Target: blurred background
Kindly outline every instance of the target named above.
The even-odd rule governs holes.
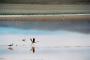
[[[0,0],[0,3],[4,3],[17,4],[28,4],[26,3],[31,4],[89,4],[90,2],[89,0]]]

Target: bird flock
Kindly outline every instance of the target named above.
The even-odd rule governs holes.
[[[35,38],[31,38],[30,40],[32,48],[31,49],[32,52],[35,53],[35,48],[34,44],[40,41],[36,41],[36,39]],[[8,47],[9,50],[13,50],[12,46],[13,48],[14,44],[15,43],[12,43],[8,45],[9,49]],[[22,39],[23,42],[27,41],[25,40],[27,39]],[[18,44],[14,45],[16,46],[18,46]],[[24,46],[24,45],[23,44],[23,46]]]

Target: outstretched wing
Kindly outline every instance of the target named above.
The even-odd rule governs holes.
[[[31,42],[33,42],[32,39],[31,40],[30,38]]]

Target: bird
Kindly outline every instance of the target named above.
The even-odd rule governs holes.
[[[21,40],[25,42],[25,39],[23,39]]]
[[[35,43],[36,43],[35,38],[31,39],[30,39],[33,45],[34,42]]]
[[[13,47],[13,43],[9,45],[7,45],[11,47],[12,45]]]
[[[33,39],[30,39],[32,43],[33,44],[38,42],[40,41],[36,41],[34,37]]]

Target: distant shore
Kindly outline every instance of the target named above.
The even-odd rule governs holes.
[[[58,22],[63,21],[61,22],[69,21],[73,21],[71,22],[75,21],[79,21],[77,22],[82,21],[89,21],[90,19],[90,14],[59,14],[53,15],[47,14],[49,15],[0,15],[0,21],[43,21],[41,22],[49,21],[47,22],[52,21],[60,21]]]
[[[45,15],[50,14],[90,14],[90,7],[89,9],[90,5],[85,4],[83,5],[84,4],[79,5],[81,4],[74,5],[76,4],[65,4],[67,5],[63,4],[48,4],[50,5],[46,4],[48,5],[44,4],[40,5],[42,4],[0,4],[0,15],[31,15],[36,14],[34,15],[41,14],[47,14]]]

